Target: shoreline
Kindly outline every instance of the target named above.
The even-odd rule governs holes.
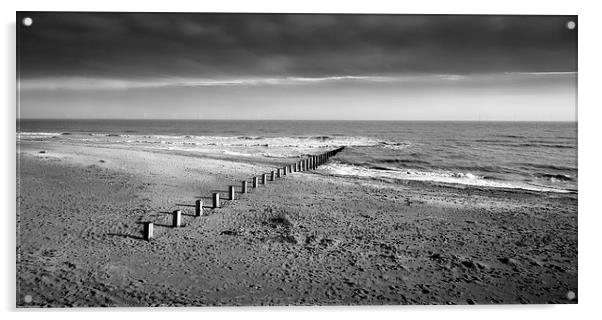
[[[267,139],[279,141],[279,145],[255,143],[252,142],[266,137],[232,136],[189,137],[204,138],[203,142],[187,142],[188,136],[174,136],[174,141],[155,140],[162,135],[145,136],[141,134],[137,137],[148,137],[154,141],[126,140],[111,140],[116,137],[104,134],[95,136],[108,137],[110,140],[90,140],[79,137],[74,140],[64,140],[58,136],[44,136],[38,139],[30,137],[24,140],[19,140],[18,144],[26,146],[25,154],[47,157],[58,156],[63,158],[72,156],[83,148],[87,151],[104,150],[120,159],[120,154],[114,154],[114,151],[125,150],[154,155],[163,155],[167,157],[177,155],[198,160],[208,159],[253,165],[269,171],[274,167],[293,163],[313,154],[316,154],[340,147],[343,140],[337,140],[340,144],[330,144],[332,137],[321,142],[322,136],[305,137],[301,139],[310,144],[301,146],[284,143],[279,139],[300,139],[288,137],[281,138],[273,137]],[[342,162],[335,158],[324,166],[327,172],[322,173],[347,179],[369,179],[394,184],[406,181],[421,181],[436,185],[441,184],[454,187],[494,188],[500,190],[516,189],[520,192],[533,192],[578,194],[577,186],[546,184],[525,178],[516,180],[474,174],[470,171],[433,168],[429,169],[388,167],[363,163],[350,163],[343,158]],[[546,174],[552,177],[560,176],[571,181],[576,181],[576,177],[560,174]],[[84,162],[92,161],[89,156],[96,156],[103,162],[101,152],[92,152]],[[57,148],[55,155],[46,154],[46,147]],[[376,146],[360,144],[351,146],[356,147]],[[211,139],[223,139],[228,140],[217,143]],[[117,135],[118,139],[130,136],[122,136]],[[345,141],[354,137],[345,137]],[[176,140],[186,137],[184,141]],[[113,169],[121,169],[118,165]],[[119,145],[126,142],[127,146]]]
[[[155,157],[121,150],[113,154],[103,153],[108,162],[98,163],[95,155],[42,160],[21,153],[19,208],[18,306],[114,305],[119,306],[186,305],[288,305],[534,303],[576,303],[565,298],[568,291],[577,291],[577,196],[569,194],[547,194],[473,188],[461,189],[412,181],[385,188],[374,182],[324,175],[319,172],[292,174],[254,190],[233,202],[225,200],[223,209],[206,209],[207,216],[192,218],[194,198],[209,196],[212,191],[271,164],[236,163],[206,158],[198,159],[162,154]],[[142,221],[156,220],[156,238],[149,242],[141,240]],[[184,228],[169,228],[172,210],[182,209]],[[23,296],[29,292],[38,292],[31,304],[24,303]],[[189,165],[188,161],[196,161],[192,171],[177,171]],[[128,158],[121,163],[107,156]],[[137,156],[147,160],[140,164]]]

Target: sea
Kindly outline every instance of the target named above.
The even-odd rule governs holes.
[[[17,142],[37,141],[128,146],[151,149],[177,150],[191,152],[214,152],[245,157],[297,158],[342,146],[346,149],[319,169],[324,173],[344,177],[350,177],[394,184],[404,180],[416,180],[434,183],[489,188],[519,189],[542,192],[577,193],[578,179],[577,156],[577,122],[487,122],[417,121],[292,121],[185,120],[43,120],[28,119],[17,121]]]

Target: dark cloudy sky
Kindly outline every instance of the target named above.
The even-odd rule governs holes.
[[[33,18],[33,26],[18,28],[18,53],[21,118],[142,118],[341,119],[460,120],[575,120],[577,55],[577,32],[566,27],[568,21],[578,22],[575,16],[460,16],[414,15],[336,15],[65,13],[19,12],[17,18],[18,24],[25,16]]]

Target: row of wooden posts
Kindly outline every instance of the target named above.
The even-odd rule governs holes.
[[[269,177],[269,181],[275,181],[275,179],[280,178],[288,174],[313,170],[325,163],[332,157],[344,149],[344,147],[342,147],[317,155],[311,155],[308,157],[292,164],[286,165],[270,172],[261,174],[261,181],[259,176],[252,177],[252,188],[258,188],[259,184],[266,185]],[[181,210],[175,210],[172,214],[172,227],[181,227],[182,223],[182,218]],[[153,222],[144,222],[144,239],[149,240],[153,238]],[[203,216],[203,201],[196,199],[195,206],[195,217]],[[220,193],[213,193],[212,198],[212,209],[220,208]],[[246,180],[240,183],[241,193],[248,193],[248,181]],[[235,200],[235,186],[231,185],[228,192],[229,200]]]

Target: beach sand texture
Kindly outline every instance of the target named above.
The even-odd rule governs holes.
[[[93,145],[29,141],[20,143],[18,155],[17,306],[171,306],[418,304],[557,303],[577,303],[566,295],[571,291],[577,294],[577,195],[447,185],[404,180],[394,185],[331,175],[320,168],[313,171],[289,174],[254,190],[249,183],[249,194],[236,193],[237,201],[225,201],[229,184],[241,189],[239,182],[294,162],[298,158],[241,157],[198,152],[193,154],[104,145]],[[209,207],[212,192],[222,192],[222,209],[204,208],[205,216],[194,217],[194,202],[199,198]],[[155,238],[149,241],[142,240],[143,221],[155,222]],[[171,212],[182,209],[183,228],[171,228]]]

